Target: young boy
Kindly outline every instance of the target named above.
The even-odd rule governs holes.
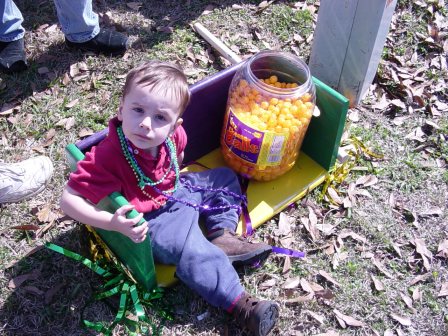
[[[278,306],[274,302],[257,300],[245,292],[232,263],[247,264],[270,254],[271,246],[262,243],[252,244],[235,235],[241,200],[239,183],[235,174],[228,168],[219,168],[197,173],[179,174],[179,165],[182,161],[187,139],[182,123],[181,116],[191,98],[185,74],[175,65],[154,61],[144,64],[134,69],[128,74],[117,114],[109,123],[109,136],[90,151],[79,164],[76,172],[72,173],[61,198],[61,209],[74,219],[101,229],[118,231],[136,243],[143,243],[148,233],[151,239],[154,258],[156,262],[176,265],[176,273],[179,279],[213,305],[224,309],[233,315],[243,327],[247,327],[254,335],[267,335],[275,324],[278,314]],[[131,204],[120,208],[113,214],[98,209],[93,205],[114,191],[120,191]],[[134,208],[142,214],[138,218],[126,219],[125,213]],[[206,236],[202,233],[199,223],[199,216],[204,219]],[[143,215],[146,221],[144,225],[134,226]]]

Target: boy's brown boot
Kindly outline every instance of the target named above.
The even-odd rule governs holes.
[[[210,242],[222,249],[226,254],[233,265],[250,265],[258,261],[264,260],[272,251],[272,247],[264,243],[252,243],[230,231],[227,229],[221,229],[207,236]]]
[[[256,299],[244,292],[242,296],[236,303],[232,311],[232,315],[242,327],[246,328],[252,333],[257,336],[264,336],[268,334],[274,326],[279,314],[279,307],[275,302]]]

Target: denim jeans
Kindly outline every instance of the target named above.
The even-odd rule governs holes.
[[[92,11],[92,0],[54,0],[60,25],[63,32],[68,40],[79,43],[88,41],[97,35],[100,31],[99,24],[98,15]],[[23,17],[19,9],[12,0],[0,0],[0,11],[1,15],[0,30],[0,41],[5,42],[9,42],[23,38],[25,31],[22,25]]]
[[[180,201],[168,201],[166,205],[155,211],[144,214],[147,221],[152,244],[153,255],[156,262],[176,265],[176,273],[180,280],[206,300],[211,305],[225,309],[229,308],[244,291],[237,273],[226,255],[221,249],[209,242],[203,233],[199,224],[199,217],[204,220],[205,230],[210,231],[223,228],[235,230],[238,222],[238,211],[233,209],[207,211],[195,209],[180,202],[185,201],[192,203],[213,206],[240,204],[238,199],[213,190],[222,188],[239,194],[241,192],[238,180],[234,172],[227,168],[219,168],[197,173],[187,173],[182,177],[183,182],[172,196]],[[184,183],[189,183],[194,186],[200,186],[209,190],[203,191],[193,191],[184,185]]]

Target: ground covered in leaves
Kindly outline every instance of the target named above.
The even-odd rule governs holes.
[[[399,0],[376,77],[363,103],[349,111],[342,145],[348,154],[345,162],[337,164],[327,183],[309,194],[300,202],[262,226],[256,233],[256,238],[308,252],[306,260],[296,260],[273,254],[261,268],[240,270],[241,278],[248,291],[262,298],[276,300],[281,306],[280,320],[272,332],[276,335],[448,335],[448,259],[447,168],[448,153],[447,56],[447,8],[444,0],[419,1]],[[56,171],[46,190],[31,200],[0,206],[0,335],[77,335],[96,334],[81,327],[82,312],[92,293],[101,283],[99,278],[83,266],[42,248],[44,242],[53,242],[80,253],[79,226],[60,212],[58,201],[69,171],[64,156],[64,146],[103,128],[116,110],[125,74],[142,60],[156,58],[181,63],[192,83],[230,65],[190,27],[194,21],[199,21],[240,56],[247,57],[265,48],[290,51],[308,61],[319,7],[319,1],[172,1],[127,2],[115,0],[94,0],[94,8],[101,16],[101,24],[126,33],[132,39],[133,47],[123,58],[116,59],[66,51],[51,1],[16,1],[26,19],[26,45],[31,67],[22,74],[0,77],[0,159],[12,163],[39,154],[51,156]],[[164,301],[173,308],[173,320],[166,323],[162,333],[166,335],[245,335],[225,314],[209,306],[180,284],[167,292]],[[84,318],[112,322],[114,311],[104,304],[98,303],[85,308]],[[126,330],[118,325],[113,334],[126,334]]]

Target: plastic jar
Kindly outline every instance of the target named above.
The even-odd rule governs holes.
[[[221,150],[226,163],[235,171],[246,177],[261,181],[268,181],[274,179],[290,170],[294,165],[315,107],[315,89],[308,66],[302,60],[291,54],[282,52],[270,51],[262,51],[253,56],[238,70],[233,79],[230,87],[221,139]]]

